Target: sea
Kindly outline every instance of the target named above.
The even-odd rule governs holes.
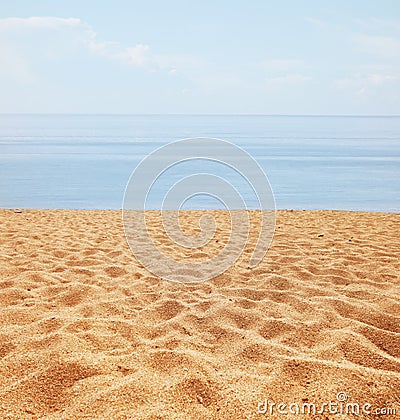
[[[140,162],[160,147],[184,138],[215,138],[230,142],[247,152],[259,165],[269,181],[277,209],[325,209],[363,211],[400,212],[400,116],[293,116],[259,115],[118,115],[2,114],[0,118],[0,208],[76,209],[120,209],[123,205],[124,194],[128,181]],[[195,163],[183,165],[181,173],[177,164],[174,168],[174,173],[158,180],[158,189],[147,197],[146,208],[158,208],[173,179],[185,178],[191,170],[195,173],[207,171],[207,166]],[[220,208],[221,202],[205,195],[201,199],[185,202],[185,208]],[[214,174],[222,178],[230,175],[213,165]],[[249,208],[257,208],[257,202],[249,197]]]

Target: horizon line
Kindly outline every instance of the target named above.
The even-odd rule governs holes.
[[[38,116],[108,116],[256,116],[279,117],[347,117],[370,118],[380,118],[385,117],[396,118],[400,117],[400,114],[284,114],[276,113],[278,114],[260,113],[69,113],[65,112],[55,113],[39,112],[41,113],[26,112],[18,113],[0,113],[0,116],[21,116],[25,115]]]

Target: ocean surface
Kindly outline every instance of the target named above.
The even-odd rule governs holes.
[[[400,117],[349,117],[228,115],[0,115],[0,207],[11,208],[120,209],[122,205],[125,188],[132,172],[140,161],[155,149],[172,141],[193,137],[210,137],[230,141],[247,151],[259,164],[269,179],[278,209],[331,209],[400,212]],[[188,166],[180,172],[177,166],[173,175],[165,177],[165,184],[160,177],[159,188],[149,198],[146,208],[158,208],[163,186],[170,185],[172,176],[176,179],[187,174]],[[187,208],[218,208],[218,203],[207,197],[202,197],[201,201],[188,202]],[[194,164],[189,168],[194,172],[205,169]],[[257,207],[249,195],[249,207]],[[214,168],[218,175],[225,174]]]

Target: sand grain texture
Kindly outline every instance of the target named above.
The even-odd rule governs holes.
[[[152,275],[135,260],[124,238],[120,211],[28,211],[0,210],[0,419],[232,419],[266,418],[257,412],[257,404],[267,399],[272,402],[321,404],[336,400],[337,392],[345,392],[351,402],[400,410],[400,216],[395,214],[324,211],[278,211],[275,240],[262,263],[252,271],[247,267],[256,236],[254,232],[243,255],[233,267],[213,280],[198,284],[183,284],[164,281]],[[225,214],[217,213],[219,230],[211,245],[192,254],[175,249],[159,231],[157,215],[151,216],[152,230],[163,246],[177,257],[203,259],[217,251],[226,234]],[[197,232],[196,212],[185,215],[188,232]],[[326,413],[312,417],[324,419],[342,417]],[[258,223],[257,213],[252,213],[254,228]],[[300,418],[286,414],[285,418]]]

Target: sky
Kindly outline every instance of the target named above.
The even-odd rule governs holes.
[[[52,0],[14,0],[0,3],[0,113],[39,113],[208,114],[361,115],[400,115],[400,0],[301,0],[204,1]]]

